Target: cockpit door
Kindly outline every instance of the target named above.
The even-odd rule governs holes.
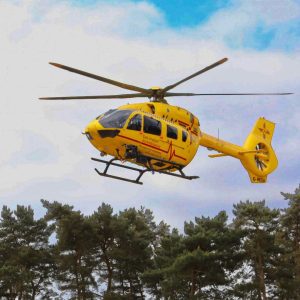
[[[140,114],[136,114],[132,116],[129,121],[127,127],[127,129],[136,131],[141,132],[142,130],[142,116]]]

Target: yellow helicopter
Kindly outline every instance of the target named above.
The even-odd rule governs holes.
[[[94,147],[100,151],[101,156],[110,155],[111,159],[107,161],[99,158],[92,158],[92,160],[105,164],[104,172],[95,169],[99,175],[138,184],[143,184],[140,180],[145,172],[156,172],[189,180],[199,178],[198,176],[186,176],[182,169],[189,164],[195,156],[199,146],[203,146],[211,150],[216,150],[216,154],[209,155],[210,158],[217,158],[225,156],[230,156],[239,159],[248,173],[252,183],[265,183],[268,175],[276,169],[278,162],[271,144],[275,124],[263,118],[259,118],[242,146],[233,144],[207,134],[200,130],[199,119],[186,109],[168,104],[165,98],[179,96],[243,95],[287,95],[292,93],[242,93],[220,94],[172,93],[170,90],[187,81],[227,61],[227,57],[222,59],[175,83],[162,88],[155,86],[147,89],[127,84],[56,63],[49,63],[53,66],[135,92],[130,94],[87,96],[50,97],[38,98],[42,100],[75,100],[98,99],[122,99],[146,97],[151,100],[147,102],[124,105],[106,112],[90,122],[83,133]],[[138,172],[136,179],[132,179],[108,174],[110,165]],[[124,162],[136,163],[139,168],[124,164]]]

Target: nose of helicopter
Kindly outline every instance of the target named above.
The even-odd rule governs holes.
[[[84,131],[85,136],[86,135],[90,142],[92,142],[92,140],[96,139],[97,135],[97,130],[102,129],[98,127],[101,127],[97,120],[93,120],[87,125]]]

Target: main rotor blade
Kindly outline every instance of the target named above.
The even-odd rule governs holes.
[[[165,97],[174,96],[213,96],[232,96],[249,95],[289,95],[294,93],[198,93],[172,93],[168,92],[164,95]]]
[[[143,93],[150,93],[152,92],[146,89],[120,82],[107,78],[97,75],[93,74],[83,71],[70,67],[56,63],[50,62],[48,63],[56,67],[72,72],[88,77],[117,86],[121,88],[130,90]]]
[[[79,100],[98,99],[115,99],[132,98],[147,97],[148,95],[141,93],[137,93],[135,94],[128,94],[110,95],[105,95],[87,96],[76,96],[58,97],[44,97],[38,99],[40,100]]]
[[[163,89],[163,92],[166,92],[182,83],[191,79],[213,68],[214,68],[219,65],[222,64],[228,60],[228,58],[223,58],[215,63],[210,65],[191,75],[173,84],[168,86]]]

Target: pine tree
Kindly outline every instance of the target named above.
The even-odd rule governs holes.
[[[69,291],[74,298],[82,300],[89,299],[93,299],[97,293],[97,284],[93,273],[96,267],[96,262],[93,250],[94,248],[94,237],[93,227],[89,219],[85,217],[78,211],[73,211],[73,207],[67,205],[63,205],[57,202],[49,203],[48,201],[42,200],[43,205],[47,210],[46,217],[48,221],[55,221],[56,233],[57,237],[56,254],[55,259],[57,266],[56,278],[62,291]]]
[[[236,204],[235,203],[233,212],[235,216],[234,223],[235,227],[242,230],[244,236],[243,241],[243,248],[245,252],[245,256],[244,273],[249,273],[249,267],[250,269],[250,275],[244,283],[237,286],[236,289],[236,294],[244,297],[253,299],[266,300],[269,294],[275,293],[274,288],[274,275],[276,266],[276,262],[280,254],[280,250],[275,241],[276,234],[278,226],[279,213],[279,209],[271,209],[266,206],[265,201],[253,202],[247,201]]]
[[[299,299],[300,291],[300,186],[295,190],[294,194],[286,193],[281,193],[288,202],[288,207],[282,211],[282,214],[280,220],[280,229],[278,235],[278,242],[283,251],[283,255],[280,258],[277,275],[278,284],[281,292],[279,294],[282,299],[287,299],[291,300],[295,299]]]
[[[152,252],[151,246],[155,238],[153,231],[151,230],[153,217],[152,212],[143,208],[137,211],[136,209],[130,208],[119,213],[118,220],[118,232],[116,240],[116,248],[114,256],[116,263],[116,269],[114,277],[116,284],[114,289],[122,295],[128,295],[130,299],[144,299],[144,292],[143,288],[142,275],[148,268],[152,267],[152,262],[151,258]]]
[[[31,207],[18,206],[14,211],[4,206],[1,213],[0,226],[0,299],[52,299],[57,295],[52,288],[59,289],[60,296],[78,300],[91,299],[119,300],[144,299],[150,294],[151,299],[260,299],[298,300],[300,293],[300,185],[293,194],[281,193],[288,202],[288,207],[280,211],[266,206],[265,201],[253,202],[247,201],[236,204],[233,209],[234,217],[232,224],[228,224],[227,216],[224,210],[214,217],[200,217],[191,222],[184,224],[184,234],[180,234],[176,228],[170,230],[170,226],[163,222],[156,224],[152,212],[142,207],[140,209],[130,208],[115,214],[111,206],[104,203],[90,216],[85,216],[79,211],[74,211],[72,206],[42,200],[43,205],[47,210],[46,216],[36,220]],[[49,238],[54,231],[56,235],[56,243],[49,246]]]
[[[100,282],[107,282],[106,290],[106,294],[109,294],[113,289],[113,277],[115,265],[114,254],[116,250],[116,238],[118,233],[118,229],[117,216],[113,214],[113,210],[111,206],[107,204],[103,203],[102,204],[95,213],[91,216],[90,220],[94,231],[95,254],[97,257],[97,267],[100,277]]]
[[[188,293],[190,298],[215,299],[223,297],[226,292],[225,285],[229,282],[228,271],[232,272],[237,266],[239,262],[237,253],[239,248],[240,236],[228,227],[227,222],[227,214],[222,210],[218,215],[212,218],[207,217],[195,218],[195,222],[185,223],[184,231],[186,235],[183,240],[185,250],[183,254],[177,257],[170,269],[170,272],[180,274],[180,276],[188,281],[189,285]]]
[[[53,269],[53,259],[48,241],[53,229],[43,218],[36,220],[34,218],[34,213],[31,207],[17,206],[16,210],[12,211],[4,205],[1,213],[0,232],[0,294],[10,299],[14,299],[17,297],[21,299],[35,299],[38,295],[46,298],[51,296],[51,281]]]
[[[183,252],[184,246],[182,242],[183,236],[179,233],[177,229],[173,229],[170,231],[169,225],[161,221],[155,230],[156,234],[156,242],[154,246],[153,259],[153,268],[146,270],[143,275],[143,279],[148,289],[147,291],[157,299],[161,299],[163,297],[166,299],[178,299],[181,295],[186,295],[187,285],[186,281],[179,277],[177,273],[170,273],[169,268],[174,262],[177,257]]]

